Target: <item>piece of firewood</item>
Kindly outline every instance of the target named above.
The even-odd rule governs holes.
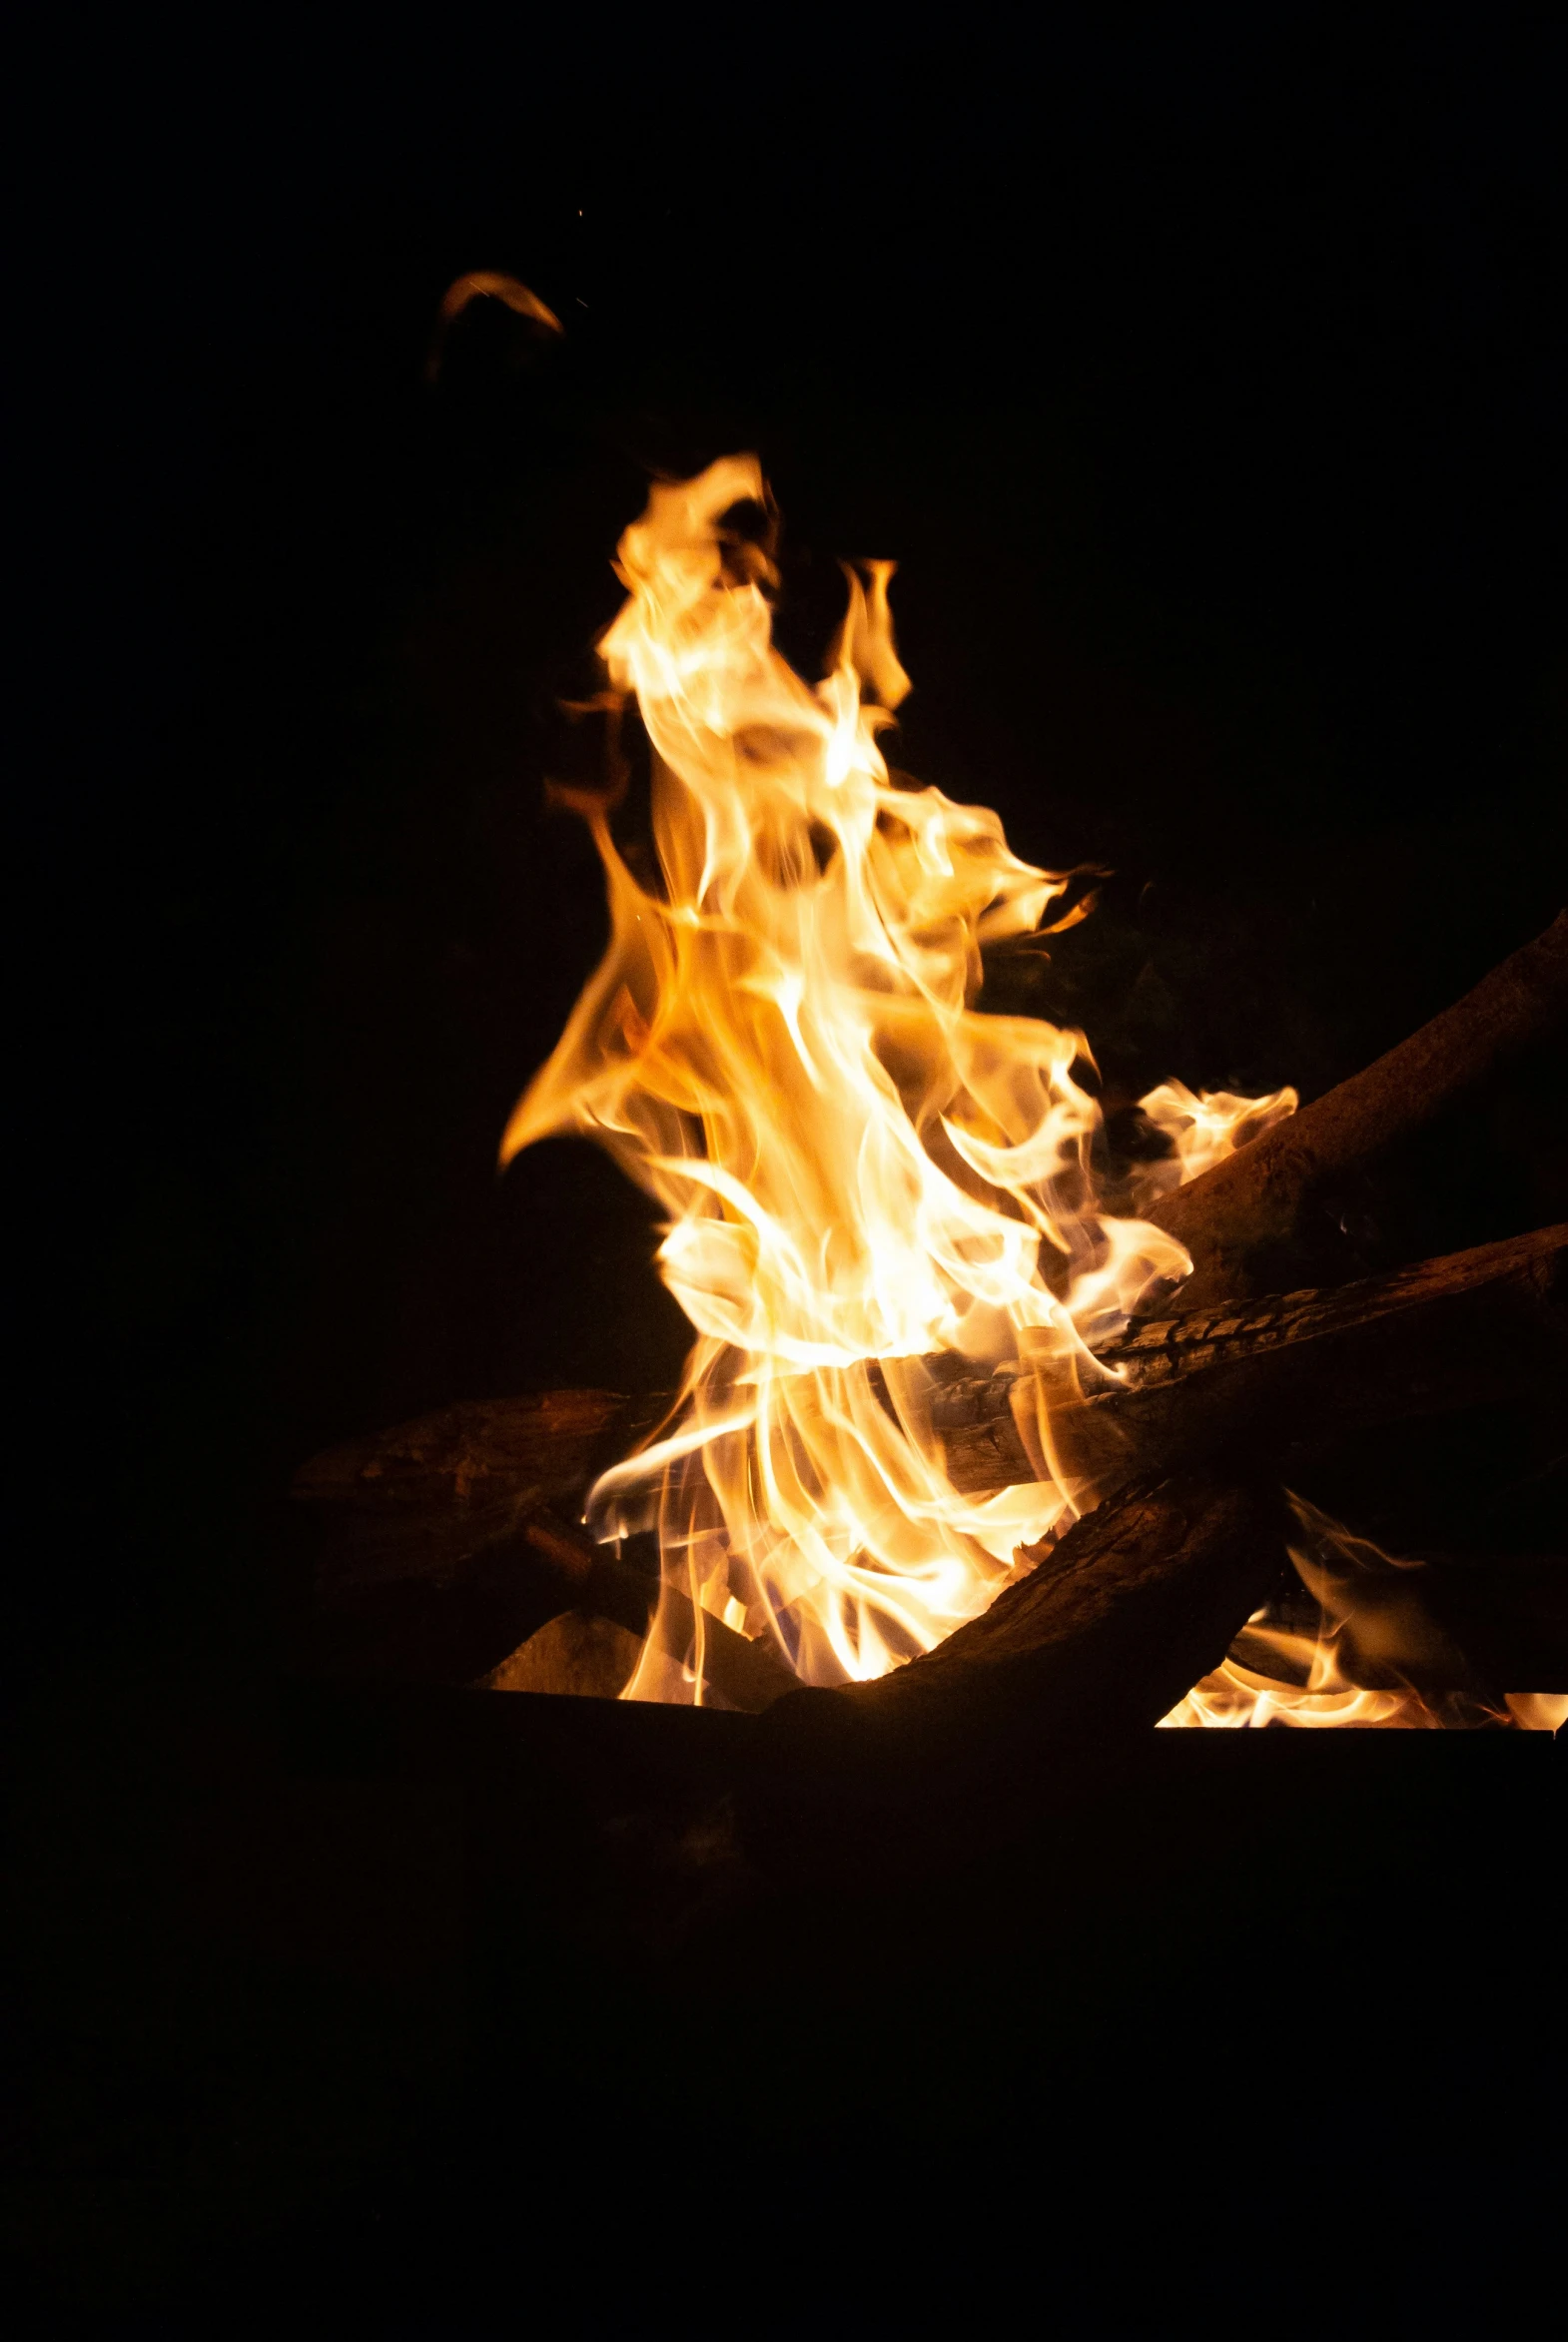
[[[1255,1459],[1322,1446],[1353,1428],[1503,1401],[1568,1397],[1568,1223],[1337,1287],[1143,1321],[1098,1353],[1098,1364],[1121,1379],[1096,1386],[1067,1361],[1041,1369],[1046,1421],[1033,1420],[1036,1390],[1026,1370],[949,1383],[937,1393],[933,1411],[950,1477],[961,1490],[979,1494],[1034,1477],[1047,1449],[1082,1503],[1103,1496],[1132,1476],[1242,1448]]]
[[[1274,1583],[1284,1551],[1285,1513],[1279,1494],[1211,1472],[1186,1472],[1140,1480],[1076,1523],[1057,1545],[1037,1549],[1032,1571],[1007,1585],[989,1609],[929,1652],[873,1683],[796,1691],[770,1709],[765,1726],[770,1748],[825,1785],[841,1767],[890,1764],[897,1772],[991,1767],[1023,1761],[1037,1744],[1153,1728],[1200,1677],[1219,1665],[1234,1636]]]
[[[1568,1231],[1561,1226],[1325,1291],[1309,1290],[1235,1308],[1138,1322],[1101,1356],[1123,1383],[1087,1395],[1065,1377],[1053,1391],[1048,1437],[1085,1502],[1135,1473],[1244,1443],[1257,1457],[1330,1440],[1350,1427],[1508,1399],[1537,1399],[1561,1386],[1565,1356],[1561,1288]],[[330,1598],[400,1579],[447,1585],[482,1571],[563,1570],[561,1606],[577,1601],[590,1561],[546,1515],[573,1519],[593,1475],[660,1420],[668,1402],[601,1392],[564,1392],[460,1406],[317,1458],[296,1476],[295,1500],[320,1525],[319,1585]],[[1036,1477],[1033,1379],[1010,1372],[937,1383],[932,1412],[955,1486],[981,1494]],[[624,1585],[614,1615],[638,1632]]]
[[[639,1400],[601,1390],[560,1390],[503,1400],[467,1402],[318,1455],[296,1473],[290,1495],[321,1532],[320,1573],[337,1588],[410,1579],[438,1583],[517,1536],[532,1516],[551,1504],[575,1508],[592,1478],[658,1423],[670,1403],[663,1393]]]
[[[696,1621],[689,1596],[672,1587],[654,1617],[657,1584],[606,1547],[596,1547],[570,1525],[595,1474],[660,1421],[670,1405],[666,1393],[638,1400],[607,1392],[567,1390],[502,1401],[469,1402],[326,1453],[305,1465],[293,1480],[292,1497],[317,1528],[316,1583],[321,1607],[340,1612],[404,1581],[438,1590],[452,1601],[509,1589],[541,1624],[569,1609],[610,1621],[641,1642],[653,1627],[658,1648],[680,1666],[694,1645]],[[773,1642],[753,1641],[704,1614],[704,1680],[722,1705],[760,1711],[796,1681]],[[485,1680],[495,1680],[527,1646],[525,1641],[488,1668]],[[433,1675],[445,1681],[447,1655],[431,1651]],[[518,1683],[529,1674],[519,1659]]]
[[[1204,1306],[1253,1291],[1253,1257],[1290,1237],[1309,1194],[1431,1121],[1493,1068],[1546,1039],[1568,1021],[1568,912],[1563,912],[1545,933],[1490,972],[1470,993],[1381,1058],[1156,1204],[1147,1216],[1181,1241],[1192,1257],[1193,1270],[1181,1288],[1182,1307]]]

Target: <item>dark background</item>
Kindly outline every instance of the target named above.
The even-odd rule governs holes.
[[[686,16],[637,35],[522,15],[492,36],[230,11],[221,21],[36,19],[17,86],[29,208],[15,305],[22,664],[13,1153],[28,1177],[12,1221],[28,1401],[8,1661],[31,1733],[85,1741],[96,1785],[180,1682],[239,1709],[271,1668],[273,1508],[292,1468],[320,1446],[459,1398],[571,1382],[657,1387],[685,1348],[643,1205],[589,1150],[552,1145],[495,1176],[497,1134],[597,955],[599,875],[581,828],[542,801],[563,737],[555,701],[591,683],[591,640],[617,603],[607,559],[651,469],[757,448],[786,520],[782,634],[809,665],[837,618],[840,554],[895,556],[901,650],[916,683],[893,756],[955,797],[996,804],[1026,857],[1112,866],[1104,908],[1028,986],[1003,974],[990,997],[1084,1024],[1116,1098],[1174,1073],[1195,1086],[1323,1088],[1393,1042],[1546,924],[1563,898],[1563,55],[1543,11],[1275,9],[959,15],[942,25]],[[1561,1216],[1562,1127],[1544,1067],[1473,1113],[1385,1191],[1357,1195],[1340,1273]],[[556,348],[483,304],[452,334],[438,385],[422,371],[441,290],[478,266],[515,272],[561,317]]]

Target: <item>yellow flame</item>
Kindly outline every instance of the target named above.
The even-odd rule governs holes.
[[[657,1526],[665,1579],[691,1599],[698,1632],[683,1669],[667,1665],[668,1623],[653,1637],[627,1695],[702,1700],[705,1616],[775,1639],[804,1681],[876,1677],[985,1608],[1016,1567],[1016,1553],[1072,1520],[1075,1492],[1044,1467],[1042,1478],[980,1499],[953,1488],[930,1420],[935,1356],[957,1353],[976,1370],[1073,1354],[1117,1331],[1154,1281],[1183,1275],[1188,1256],[1162,1230],[1100,1208],[1090,1157],[1100,1109],[1077,1075],[1094,1062],[1084,1035],[1034,1019],[976,1012],[983,946],[1036,932],[1070,883],[1015,856],[994,813],[892,780],[877,741],[910,686],[895,651],[885,561],[848,571],[848,608],[823,681],[810,688],[772,645],[769,560],[738,508],[767,506],[756,459],[734,456],[689,481],[660,483],[617,549],[627,598],[600,645],[613,693],[635,700],[651,745],[656,886],[636,877],[610,835],[611,800],[570,793],[589,821],[606,874],[612,939],[556,1047],[510,1118],[501,1161],[548,1134],[590,1134],[665,1210],[660,1270],[697,1331],[669,1435],[605,1475],[590,1496],[589,1519],[605,1539]],[[1169,1183],[1227,1153],[1239,1128],[1290,1110],[1295,1099],[1199,1098],[1168,1084],[1144,1104],[1173,1142]]]

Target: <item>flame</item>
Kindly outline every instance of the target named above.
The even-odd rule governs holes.
[[[808,686],[772,643],[769,496],[756,458],[742,455],[684,481],[659,482],[617,549],[625,600],[601,641],[612,727],[633,700],[649,741],[656,881],[638,874],[611,834],[628,773],[616,743],[610,787],[551,791],[587,819],[605,871],[612,934],[605,956],[507,1126],[500,1161],[550,1134],[592,1136],[663,1208],[659,1269],[696,1330],[681,1389],[662,1436],[600,1477],[586,1515],[601,1540],[658,1531],[661,1605],[625,1696],[703,1702],[712,1625],[774,1642],[806,1683],[871,1679],[934,1645],[988,1605],[1021,1564],[1020,1549],[1060,1535],[1097,1492],[1058,1458],[1049,1397],[1106,1380],[1092,1347],[1117,1335],[1153,1286],[1184,1276],[1190,1258],[1170,1235],[1132,1215],[1295,1108],[1291,1090],[1256,1100],[1164,1084],[1141,1103],[1168,1150],[1110,1204],[1096,1184],[1093,1056],[1084,1034],[1036,1019],[977,1013],[984,947],[1074,925],[1084,906],[1045,924],[1071,883],[1014,855],[993,812],[893,779],[877,742],[911,686],[895,651],[886,560],[846,568],[849,603],[820,684]],[[1298,1503],[1297,1571],[1320,1605],[1312,1634],[1261,1613],[1166,1723],[1220,1725],[1453,1722],[1398,1675],[1372,1689],[1341,1672],[1347,1619],[1364,1623],[1368,1574],[1400,1567]],[[1035,1368],[1019,1427],[1039,1477],[983,1498],[954,1488],[931,1419],[946,1359],[979,1373],[1025,1360]],[[1517,1694],[1514,1721],[1538,1720]]]
[[[981,1499],[954,1490],[929,1416],[942,1353],[992,1368],[1019,1357],[1072,1359],[1094,1376],[1089,1343],[1118,1330],[1153,1283],[1185,1274],[1188,1255],[1158,1228],[1099,1208],[1090,1154],[1100,1112],[1083,1079],[1094,1063],[1084,1035],[1038,1020],[976,1013],[983,947],[1038,932],[1070,883],[1013,855],[994,813],[893,781],[877,741],[910,686],[894,647],[887,561],[848,570],[848,608],[821,683],[810,688],[774,648],[767,591],[777,573],[746,519],[770,508],[757,460],[735,456],[686,481],[659,483],[617,549],[627,599],[600,644],[614,701],[635,700],[651,746],[656,885],[636,876],[610,833],[617,792],[557,791],[588,819],[606,874],[612,937],[557,1046],[510,1118],[500,1160],[552,1133],[591,1135],[665,1210],[659,1268],[697,1332],[667,1435],[601,1478],[587,1514],[601,1539],[658,1527],[665,1585],[689,1597],[698,1628],[684,1665],[672,1669],[656,1631],[627,1695],[703,1700],[706,1619],[773,1638],[805,1682],[869,1679],[936,1643],[991,1602],[1029,1545],[1070,1523],[1076,1490],[1040,1459],[1041,1478]],[[1222,1155],[1246,1120],[1295,1102],[1192,1098],[1169,1085],[1146,1103],[1180,1168]]]
[[[448,328],[477,299],[498,300],[516,316],[526,319],[547,332],[559,336],[563,331],[559,320],[527,286],[503,272],[473,271],[458,277],[446,290],[438,306],[435,325],[425,364],[425,379],[432,384],[439,379]]]
[[[1419,1601],[1423,1562],[1393,1556],[1300,1497],[1290,1496],[1297,1532],[1286,1547],[1298,1578],[1317,1614],[1312,1632],[1290,1626],[1268,1606],[1253,1615],[1219,1668],[1201,1680],[1163,1720],[1163,1726],[1258,1727],[1273,1724],[1310,1728],[1348,1725],[1402,1729],[1442,1729],[1509,1725],[1522,1729],[1556,1731],[1568,1718],[1568,1696],[1510,1692],[1499,1707],[1486,1689],[1466,1682],[1469,1670]]]

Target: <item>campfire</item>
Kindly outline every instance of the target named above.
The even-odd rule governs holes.
[[[804,682],[774,646],[775,518],[758,462],[741,456],[656,486],[617,550],[626,599],[602,640],[603,782],[553,789],[591,828],[608,888],[609,948],[503,1135],[501,1163],[547,1135],[598,1142],[664,1213],[658,1265],[696,1335],[679,1391],[644,1397],[576,1390],[466,1405],[316,1460],[295,1487],[322,1534],[313,1664],[338,1666],[390,1587],[421,1586],[481,1633],[427,1642],[423,1665],[449,1681],[761,1711],[790,1696],[788,1731],[921,1752],[1166,1726],[1493,1724],[1553,1729],[1568,1715],[1568,1663],[1552,1556],[1447,1557],[1385,1548],[1294,1491],[1301,1464],[1371,1430],[1507,1404],[1562,1410],[1568,1369],[1561,1225],[1328,1288],[1284,1289],[1297,1232],[1327,1186],[1452,1106],[1500,1062],[1548,1037],[1568,1008],[1568,916],[1366,1072],[1300,1110],[1292,1090],[1254,1098],[1157,1087],[1113,1145],[1100,1104],[1092,1035],[976,1007],[987,954],[1035,949],[1094,913],[1093,874],[1038,870],[1012,853],[996,816],[891,770],[881,745],[910,686],[895,649],[888,561],[846,569],[847,610],[818,685]],[[652,853],[631,852],[617,828],[637,755],[647,759]]]

